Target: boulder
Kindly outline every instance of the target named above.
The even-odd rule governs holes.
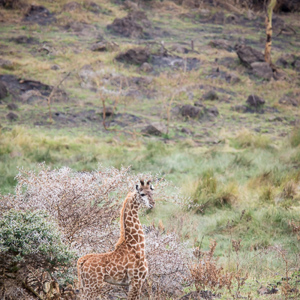
[[[14,103],[10,103],[7,105],[7,109],[12,110],[17,110],[18,109],[18,105]]]
[[[269,64],[265,62],[253,62],[255,63],[251,63],[252,73],[256,76],[264,79],[269,80],[272,78],[273,78],[273,71]]]
[[[200,108],[196,106],[190,105],[184,105],[180,108],[180,112],[183,117],[186,117],[193,118],[193,119],[201,117],[203,113],[203,110]]]
[[[217,40],[213,40],[209,42],[209,46],[210,46],[214,48],[225,50],[229,51],[230,52],[234,50],[234,47],[231,42],[228,41],[223,39],[215,39]]]
[[[246,67],[251,68],[251,64],[257,62],[264,62],[264,55],[260,52],[256,50],[249,46],[243,45],[236,45],[235,48],[236,52],[238,56],[241,61]]]
[[[2,68],[8,70],[13,70],[14,68],[14,63],[9,60],[1,59],[0,57],[0,68]]]
[[[84,8],[95,14],[99,14],[102,10],[102,9],[99,5],[92,1],[88,1],[83,3],[84,7]]]
[[[94,51],[101,52],[108,51],[110,52],[115,51],[119,49],[119,45],[117,43],[113,42],[106,41],[102,41],[92,45],[90,49],[92,50],[90,51]]]
[[[207,114],[209,116],[215,117],[219,115],[219,111],[218,111],[217,107],[213,106],[214,107],[209,107],[204,109],[205,114]]]
[[[111,31],[116,34],[126,37],[131,38],[143,38],[144,34],[143,27],[137,23],[135,21],[132,17],[128,16],[127,17],[121,18],[116,18],[113,22],[113,23],[107,26],[107,29]]]
[[[224,24],[225,20],[225,14],[222,12],[218,12],[216,13],[211,17],[210,22],[217,24]]]
[[[153,71],[153,68],[149,63],[145,62],[141,65],[140,70],[141,71],[147,73],[149,73]]]
[[[81,10],[81,5],[77,2],[74,1],[66,3],[63,7],[63,11],[72,12]]]
[[[219,98],[218,94],[214,91],[212,90],[209,91],[203,95],[203,99],[206,100],[218,100]]]
[[[229,83],[234,84],[238,83],[242,80],[236,75],[231,73],[227,73],[225,76],[225,80]]]
[[[258,108],[264,105],[265,104],[265,100],[256,95],[250,95],[247,100],[246,103],[251,107]]]
[[[5,84],[1,81],[0,82],[0,100],[3,99],[8,96],[8,91]]]
[[[146,48],[132,48],[134,49],[130,49],[127,51],[119,54],[116,58],[117,61],[126,63],[131,64],[141,65],[144,63],[149,61],[150,59],[150,53],[148,49]]]
[[[165,125],[158,123],[155,123],[148,125],[141,131],[143,134],[150,135],[160,136],[166,133],[166,129]]]
[[[291,68],[295,62],[297,58],[295,55],[291,54],[286,54],[278,58],[277,62],[276,60],[276,65],[283,68]]]
[[[19,117],[16,113],[12,112],[9,112],[6,116],[6,118],[10,121],[16,121]]]

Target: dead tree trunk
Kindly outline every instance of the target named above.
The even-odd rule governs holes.
[[[271,65],[271,54],[272,36],[272,18],[273,10],[275,6],[277,1],[275,0],[270,0],[270,1],[267,8],[266,15],[266,32],[267,36],[265,48],[265,61]]]

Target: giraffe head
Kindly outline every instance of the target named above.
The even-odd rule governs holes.
[[[154,207],[155,203],[155,202],[152,197],[154,188],[152,184],[151,185],[151,180],[148,180],[146,184],[145,184],[144,180],[140,180],[140,185],[136,185],[136,189],[138,197],[137,198],[140,204],[150,209]]]

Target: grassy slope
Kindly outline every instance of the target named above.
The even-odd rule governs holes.
[[[145,124],[154,121],[165,122],[170,99],[174,95],[172,106],[179,104],[192,104],[212,87],[226,91],[218,92],[222,102],[203,101],[208,106],[216,105],[221,113],[219,117],[200,122],[171,117],[170,131],[166,139],[127,135],[121,132],[106,132],[101,123],[90,123],[62,124],[58,121],[41,126],[34,126],[34,122],[47,118],[48,106],[19,104],[19,121],[10,124],[5,118],[7,111],[5,102],[0,106],[0,112],[2,129],[0,139],[0,184],[2,193],[13,192],[17,167],[34,168],[36,163],[44,161],[54,167],[67,165],[77,170],[92,170],[100,163],[113,166],[130,165],[134,171],[147,170],[155,172],[159,171],[181,188],[184,193],[201,203],[209,198],[213,200],[202,215],[172,204],[159,202],[154,211],[144,217],[144,222],[158,224],[160,219],[167,230],[176,230],[183,240],[189,240],[191,245],[200,245],[207,250],[210,239],[216,239],[218,243],[216,254],[226,269],[233,270],[238,260],[241,266],[250,273],[250,279],[245,288],[257,299],[256,289],[262,284],[277,282],[284,274],[284,262],[269,246],[279,245],[289,251],[288,257],[292,272],[296,269],[295,253],[299,253],[299,242],[288,221],[300,222],[298,205],[299,195],[299,162],[300,156],[298,130],[289,138],[293,122],[299,116],[299,112],[293,108],[282,106],[278,102],[283,95],[300,92],[296,71],[286,70],[290,80],[263,82],[249,77],[234,53],[213,49],[207,45],[211,38],[226,38],[229,34],[235,40],[242,35],[261,48],[260,37],[264,37],[263,28],[228,25],[200,24],[189,18],[179,18],[179,15],[190,11],[169,2],[148,7],[148,16],[156,27],[169,32],[168,36],[157,37],[158,42],[163,39],[168,47],[178,42],[188,44],[193,39],[200,54],[186,54],[186,57],[197,57],[202,61],[200,70],[183,73],[171,71],[163,72],[153,78],[149,88],[157,91],[154,96],[139,99],[106,95],[106,103],[113,104],[117,102],[118,113],[132,113],[141,118]],[[53,112],[80,113],[88,108],[100,112],[102,104],[98,94],[81,87],[77,73],[86,63],[102,70],[104,75],[114,73],[120,76],[146,76],[134,66],[125,66],[113,60],[116,53],[94,53],[88,49],[99,33],[119,43],[122,50],[130,48],[136,41],[110,35],[104,27],[116,17],[126,16],[125,11],[109,2],[96,1],[108,14],[95,15],[84,10],[77,12],[61,12],[63,2],[36,1],[57,13],[57,25],[43,26],[22,23],[19,12],[2,10],[5,20],[0,29],[3,57],[16,63],[15,70],[1,70],[1,74],[12,74],[54,85],[69,71],[73,73],[62,85],[71,99],[67,102],[55,102],[52,108]],[[274,114],[271,109],[264,114],[242,114],[232,111],[231,106],[246,102],[247,96],[254,92],[266,99],[268,107],[278,109],[282,122],[268,122]],[[34,37],[50,46],[52,52],[46,55],[38,51],[41,45],[17,45],[9,38],[25,35]],[[226,72],[232,72],[241,78],[242,82],[232,86],[220,79],[210,79],[211,70],[217,67]],[[85,34],[78,34],[60,27],[71,21],[78,21],[93,25],[94,29]],[[293,54],[299,45],[295,36],[287,36],[288,47],[283,51]],[[289,185],[293,186],[296,194],[278,203],[278,195],[287,189]],[[232,249],[231,240],[242,240],[242,249],[238,258]],[[215,58],[234,58],[234,65],[229,67],[216,63]],[[274,39],[274,60],[282,54],[281,41]],[[209,173],[215,186],[213,191],[203,184],[204,176]],[[284,20],[298,26],[297,16],[290,15]],[[118,92],[119,87],[104,82],[106,89]],[[182,126],[195,132],[192,136],[181,132]],[[55,63],[62,68],[57,71],[50,69]],[[222,141],[214,146],[212,141]],[[255,133],[253,129],[259,129],[261,133]],[[192,100],[189,96],[190,91],[194,95]],[[8,96],[6,102],[12,101]],[[299,27],[295,27],[299,34]]]

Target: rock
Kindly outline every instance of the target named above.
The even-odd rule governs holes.
[[[198,0],[183,0],[182,2],[182,6],[187,8],[196,9],[194,8],[199,8],[200,4]]]
[[[193,119],[201,117],[203,115],[203,111],[198,107],[190,105],[183,105],[180,109],[181,115],[184,117],[194,118]]]
[[[252,73],[256,76],[264,79],[269,80],[272,78],[273,78],[273,71],[269,64],[265,62],[253,62],[255,63],[251,63]]]
[[[135,22],[136,21],[129,16],[126,17],[122,18],[121,19],[117,18],[113,21],[113,23],[107,26],[107,29],[111,31],[116,34],[126,37],[133,38],[143,38],[144,36],[144,32],[142,26]]]
[[[225,76],[225,80],[229,83],[234,84],[238,83],[242,80],[239,77],[234,74],[230,73],[227,73]]]
[[[187,48],[180,45],[174,45],[171,47],[171,51],[183,54],[186,54],[190,52],[191,51]]]
[[[11,38],[10,40],[18,44],[37,44],[39,43],[37,39],[32,37],[24,36],[26,35],[23,35],[19,36],[15,38]]]
[[[201,102],[203,101],[199,100],[195,102],[194,105],[194,106],[198,107],[202,107],[202,108],[206,106]]]
[[[2,68],[8,70],[13,70],[14,68],[14,63],[10,62],[12,61],[1,59],[0,57],[0,68]]]
[[[300,59],[298,60],[296,60],[293,64],[294,67],[296,71],[300,72]]]
[[[58,65],[54,65],[50,67],[52,68],[50,69],[55,70],[60,70],[60,66]]]
[[[160,136],[166,133],[166,128],[163,124],[157,123],[152,123],[154,124],[147,125],[141,132],[145,134],[150,135]]]
[[[267,121],[272,122],[277,122],[275,121],[281,122],[284,120],[279,116],[271,116],[269,117],[268,117]]]
[[[218,111],[217,107],[213,106],[213,107],[206,108],[204,109],[205,113],[209,116],[211,116],[215,117],[219,115],[219,111]]]
[[[230,108],[234,111],[241,113],[246,113],[248,108],[246,107],[248,106],[242,105],[235,105],[237,106],[233,106]]]
[[[43,6],[33,5],[31,5],[26,13],[23,21],[36,23],[40,25],[48,25],[54,21],[55,21],[54,15],[51,13],[50,13],[48,9]]]
[[[234,50],[234,48],[230,42],[226,40],[222,39],[215,39],[217,40],[213,40],[209,42],[209,46],[213,47],[214,48],[226,50],[230,52]]]
[[[92,1],[91,1],[84,2],[84,8],[90,11],[95,14],[99,14],[102,10],[102,9],[99,5]]]
[[[299,94],[298,96],[292,96],[287,95],[283,96],[279,101],[279,105],[280,104],[288,106],[292,106],[297,107],[300,105],[300,98]]]
[[[63,7],[63,11],[71,12],[78,11],[81,9],[81,5],[77,2],[74,1],[66,3]]]
[[[150,53],[148,49],[146,48],[132,48],[134,49],[130,49],[127,51],[119,54],[116,58],[117,61],[126,63],[130,64],[134,64],[141,65],[144,63],[149,61],[150,59]]]
[[[191,135],[192,133],[192,131],[187,128],[183,127],[181,130],[181,132],[186,134]]]
[[[118,44],[114,42],[103,41],[92,45],[90,49],[92,50],[90,51],[97,51],[99,52],[108,51],[110,52],[115,51],[119,49],[119,45]]]
[[[10,103],[7,105],[7,109],[12,110],[17,110],[18,109],[18,105],[14,103]]]
[[[239,17],[235,15],[228,15],[230,16],[226,17],[226,24],[237,24],[239,20]]]
[[[18,119],[19,119],[19,117],[16,113],[12,112],[9,112],[6,116],[6,118],[10,121],[14,121]]]
[[[247,100],[246,103],[251,107],[258,108],[264,105],[265,104],[265,100],[256,95],[250,95]]]
[[[46,104],[46,97],[43,97],[39,91],[37,90],[29,90],[20,95],[21,100],[23,103],[32,104],[42,103]]]
[[[145,62],[140,66],[140,71],[147,73],[149,73],[153,71],[153,68],[149,63]]]
[[[218,100],[219,98],[218,94],[214,91],[212,90],[209,91],[203,95],[203,99],[206,100]]]
[[[235,48],[236,52],[238,56],[241,61],[246,67],[251,68],[251,64],[255,62],[264,62],[264,55],[260,52],[256,50],[249,46],[241,45],[236,45]]]
[[[3,99],[8,96],[8,91],[5,84],[1,81],[0,82],[0,100]]]
[[[105,108],[105,117],[110,117],[114,115],[114,111],[113,107],[109,107],[109,106]],[[103,116],[103,114],[104,110],[102,109],[100,113],[101,115],[102,118]]]
[[[225,20],[225,14],[222,12],[218,12],[216,13],[211,17],[210,22],[217,24],[224,24]]]
[[[293,65],[297,59],[297,57],[295,55],[291,54],[286,54],[282,56],[276,61],[276,65],[278,65],[280,67],[285,68],[289,68],[293,67]]]

